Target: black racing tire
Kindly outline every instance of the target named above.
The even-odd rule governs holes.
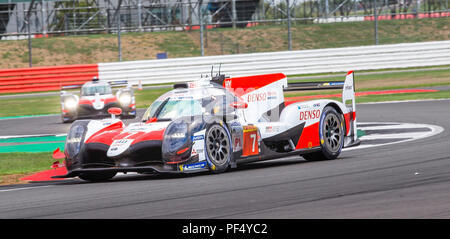
[[[225,172],[228,168],[230,164],[232,157],[232,152],[231,137],[229,131],[224,123],[212,123],[207,129],[205,135],[205,142],[206,156],[209,166],[210,172],[215,173],[221,173]]]
[[[87,172],[85,173],[81,173],[78,177],[83,180],[91,182],[99,182],[106,181],[114,177],[117,173],[115,172],[94,172],[96,173],[91,172]]]
[[[342,150],[344,143],[344,120],[341,114],[340,114],[331,106],[325,107],[321,116],[319,127],[320,143],[321,150],[317,152],[302,155],[302,157],[308,161],[313,161],[332,160],[337,158],[340,154]]]

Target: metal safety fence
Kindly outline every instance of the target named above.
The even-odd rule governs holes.
[[[450,65],[450,41],[439,41],[437,42],[395,44],[375,46],[349,47],[311,50],[262,53],[240,54],[221,56],[189,57],[185,58],[107,63],[99,63],[98,67],[100,79],[111,82],[125,80],[134,85],[143,84],[155,84],[190,81],[199,79],[201,75],[206,76],[219,71],[231,77],[236,77],[256,74],[283,73],[287,75],[324,73],[333,72],[346,72],[352,70],[369,70],[426,66]]]

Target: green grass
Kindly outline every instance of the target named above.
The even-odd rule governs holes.
[[[400,86],[402,87],[394,86],[377,87],[363,88],[357,89],[357,91],[372,91],[391,90],[399,89],[416,88],[434,87],[441,86],[450,85],[450,80],[442,83],[437,83],[413,84],[407,84]]]
[[[3,53],[2,56],[3,59],[8,60],[8,57],[9,59],[12,55],[12,53],[10,52],[5,52],[7,53]]]
[[[52,159],[52,153],[44,153],[0,153],[0,176],[15,174],[24,174],[36,172],[49,169],[52,163],[56,160]]]
[[[368,81],[386,79],[406,79],[409,81],[413,81],[417,79],[426,80],[430,80],[431,83],[431,78],[436,79],[447,79],[449,83],[450,81],[450,69],[443,69],[439,70],[426,71],[406,72],[402,72],[384,73],[368,75],[360,75],[359,77],[355,71],[355,77],[356,81]]]
[[[136,103],[136,107],[139,108],[146,108],[150,106],[150,104],[160,96],[165,93],[173,89],[171,88],[165,88],[161,89],[149,89],[138,91],[140,90],[135,91]]]
[[[201,54],[200,50],[196,44],[186,35],[178,35],[178,37],[176,36],[164,39],[163,41],[159,42],[156,44],[160,49],[164,49],[164,51],[168,53],[168,57],[172,58],[175,57],[179,57],[196,56]],[[171,33],[175,35],[177,33]]]
[[[64,42],[57,38],[45,38],[33,39],[32,44],[32,49],[40,49],[47,50],[55,54],[68,54],[69,56],[73,56],[77,54],[88,55],[93,51],[102,47],[107,48],[113,50],[117,50],[116,44],[103,43],[102,45],[94,42],[91,44],[80,46],[74,40],[82,40],[86,41],[93,38],[91,38],[88,36],[72,36],[72,37],[64,39]],[[23,53],[28,57],[28,52]]]
[[[372,91],[393,90],[398,89],[417,88],[430,87],[437,86],[450,85],[450,82],[443,84],[438,83],[432,84],[407,85],[405,85],[401,87],[394,86],[382,87],[362,88],[361,89],[357,88],[357,92]],[[285,93],[285,97],[308,96],[312,95],[327,94],[338,94],[342,92],[341,90],[318,90],[316,91],[305,91],[291,92]]]
[[[385,73],[377,71],[355,71],[355,81],[366,81],[388,79],[408,78],[411,81],[416,79],[439,78],[444,78],[450,80],[450,70],[447,65],[446,67],[439,67],[440,69],[431,70],[428,68],[407,68],[407,70],[416,70],[418,71],[388,72]],[[314,78],[308,79],[294,80],[290,80],[290,82],[295,82],[318,81],[341,81],[345,80],[346,73],[336,73],[328,74],[320,73],[322,74],[298,75],[291,75],[287,77],[291,79],[297,77],[303,77],[314,76]],[[382,71],[394,71],[394,69],[385,69]],[[324,74],[324,77],[316,78],[320,76]],[[360,74],[362,73],[373,73],[371,74]]]
[[[427,99],[450,99],[450,91],[446,90],[446,91],[433,92],[413,93],[396,94],[392,95],[377,95],[361,96],[356,98],[356,102],[359,103],[377,102],[392,101],[418,100]]]
[[[355,72],[355,81],[356,91],[363,91],[386,90],[405,88],[434,87],[435,86],[450,85],[450,69],[444,69],[435,70],[425,69],[414,72],[389,72],[385,73],[379,72],[374,72],[374,74],[365,75],[357,74],[361,72]],[[315,78],[307,79],[292,79],[288,82],[304,82],[327,81],[345,81],[345,74],[333,75],[321,77],[315,74]],[[300,96],[306,92],[299,92]]]
[[[1,99],[2,106],[0,109],[0,117],[9,117],[14,116],[33,115],[56,114],[62,113],[60,111],[60,96],[40,96],[38,97],[31,97],[8,99]],[[164,93],[172,89],[173,88],[165,88],[163,89],[148,89],[140,91],[135,91],[137,106],[139,108],[146,108],[158,97]]]
[[[60,101],[59,96],[43,96],[41,97],[31,97],[23,98],[5,99],[1,99],[2,106],[0,109],[0,117],[30,115],[53,114],[60,113]]]

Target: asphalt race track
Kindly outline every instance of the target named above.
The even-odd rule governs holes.
[[[70,128],[71,123],[63,124],[61,121],[61,115],[47,115],[49,116],[33,117],[16,118],[8,119],[0,119],[0,136],[28,135],[34,135],[57,134],[67,134]],[[130,119],[122,120],[127,124],[130,122],[136,122],[140,120],[145,112],[145,109],[138,109],[136,119]]]
[[[307,162],[299,157],[289,158],[246,165],[223,174],[215,175],[206,174],[183,176],[158,176],[126,175],[104,183],[86,183],[78,179],[59,182],[41,183],[0,187],[0,218],[450,218],[450,100],[358,105],[357,117],[360,122],[398,122],[436,125],[445,129],[442,133],[426,138],[382,146],[343,151],[339,160],[316,162]],[[48,118],[21,119],[25,124],[9,120],[0,121],[2,135],[57,133],[65,133],[69,125],[60,125],[58,116],[48,116]]]

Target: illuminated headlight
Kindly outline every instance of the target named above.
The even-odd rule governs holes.
[[[121,94],[119,98],[119,101],[122,106],[126,106],[130,104],[131,104],[132,98],[130,94]]]
[[[77,101],[76,100],[72,98],[69,98],[65,100],[64,103],[65,108],[71,110],[75,109],[77,105]]]
[[[185,138],[186,136],[186,134],[184,133],[175,133],[170,136],[173,138]]]
[[[181,147],[186,144],[189,139],[189,137],[187,137],[188,133],[188,127],[186,123],[182,122],[172,122],[168,127],[165,132],[165,135],[163,145],[163,151],[168,152],[173,152],[177,151]]]

